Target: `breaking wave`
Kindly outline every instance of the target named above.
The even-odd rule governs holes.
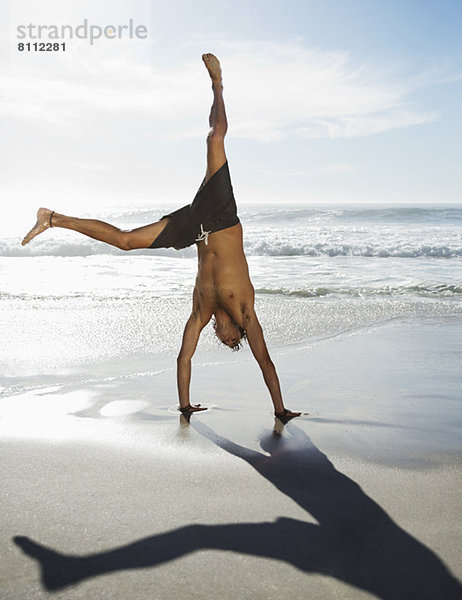
[[[247,236],[245,247],[246,253],[251,256],[297,256],[318,257],[325,256],[334,257],[338,256],[394,258],[415,258],[420,257],[443,258],[455,258],[462,257],[462,246],[444,244],[440,245],[417,244],[407,241],[400,244],[385,246],[370,243],[358,244],[344,244],[335,240],[329,243],[305,243],[294,241],[290,243],[275,239],[271,240],[257,239]],[[25,247],[21,246],[19,239],[12,239],[0,240],[0,256],[9,257],[53,256],[68,257],[99,255],[124,255],[123,251],[103,243],[81,237],[71,241],[48,238],[34,241]],[[130,251],[131,255],[165,256],[176,257],[180,256],[179,252],[173,249],[142,249]],[[194,256],[195,248],[191,247],[181,251],[183,256]]]
[[[316,208],[303,206],[269,206],[240,207],[240,216],[245,232],[245,250],[251,256],[282,256],[333,257],[338,256],[415,258],[419,257],[442,258],[457,258],[462,256],[462,207],[337,207]],[[20,238],[0,238],[0,256],[9,257],[52,256],[68,257],[98,255],[119,255],[124,253],[111,246],[71,232],[59,229],[44,233],[23,248]],[[109,210],[97,216],[126,230],[153,222],[170,209],[121,208]],[[192,247],[178,253],[174,249],[138,250],[129,253],[153,256],[193,256],[196,248]]]
[[[292,296],[302,298],[319,298],[329,296],[359,298],[374,297],[415,296],[425,298],[453,298],[462,296],[462,286],[441,284],[429,284],[427,285],[417,285],[394,287],[390,286],[376,287],[363,287],[359,288],[347,287],[318,287],[299,289],[273,288],[259,288],[255,290],[257,294],[263,295]]]
[[[288,256],[310,256],[314,257],[327,256],[333,257],[338,256],[369,257],[390,258],[388,257],[403,258],[432,257],[439,258],[453,258],[462,256],[462,247],[451,247],[447,245],[436,246],[428,245],[418,245],[414,246],[408,243],[402,246],[381,247],[368,244],[362,245],[316,243],[318,244],[288,244],[281,242],[269,242],[261,240],[254,243],[250,241],[246,245],[246,251],[249,255]]]

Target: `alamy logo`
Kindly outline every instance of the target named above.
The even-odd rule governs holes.
[[[32,24],[24,25],[22,24],[17,26],[17,39],[41,40],[54,41],[65,41],[71,39],[85,39],[89,41],[90,45],[94,44],[95,40],[104,39],[146,39],[149,31],[145,25],[135,25],[133,19],[129,19],[128,24],[120,25],[107,25],[103,26],[88,23],[88,19],[84,19],[82,23],[78,26],[66,25],[52,25]]]

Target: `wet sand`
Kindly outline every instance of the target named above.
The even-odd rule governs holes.
[[[208,412],[193,416],[189,424],[175,412],[174,371],[153,376],[49,388],[0,400],[0,442],[2,450],[2,599],[59,598],[163,599],[202,598],[329,598],[448,599],[462,598],[462,503],[460,499],[462,476],[461,321],[452,319],[394,322],[379,328],[273,352],[288,407],[308,413],[284,427],[274,419],[260,374],[247,349],[228,364],[210,364],[210,357],[199,356],[193,371],[193,399],[212,406]]]

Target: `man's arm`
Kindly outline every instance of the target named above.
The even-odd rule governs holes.
[[[279,413],[284,410],[284,406],[279,381],[275,367],[270,357],[263,334],[261,326],[253,309],[248,309],[244,314],[243,323],[246,334],[251,350],[261,369],[266,384],[271,396],[275,411]]]
[[[243,324],[251,350],[261,369],[265,383],[270,393],[275,411],[278,415],[282,415],[287,420],[295,416],[299,416],[302,413],[294,413],[285,408],[282,397],[278,376],[274,365],[270,357],[264,338],[262,329],[257,317],[254,309],[247,309],[243,313]]]
[[[201,318],[199,309],[194,309],[187,322],[184,330],[182,344],[177,360],[177,385],[179,398],[180,410],[191,408],[184,412],[192,412],[200,410],[207,410],[199,405],[195,406],[190,406],[190,391],[189,393],[191,374],[191,359],[196,349],[199,337],[202,330],[208,321],[204,322]]]

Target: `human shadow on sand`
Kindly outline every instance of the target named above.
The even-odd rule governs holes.
[[[81,556],[63,554],[39,544],[26,537],[15,537],[14,541],[26,554],[38,560],[42,570],[42,583],[47,590],[56,591],[89,578],[116,571],[154,567],[199,550],[216,549],[283,561],[304,572],[329,576],[388,600],[458,600],[462,598],[462,586],[434,553],[398,526],[377,503],[367,496],[355,482],[339,472],[303,431],[291,422],[285,427],[289,435],[282,435],[272,432],[261,439],[262,452],[250,450],[218,435],[204,424],[195,422],[193,428],[224,450],[245,461],[279,490],[292,499],[317,520],[318,524],[283,517],[271,522],[244,523],[220,525],[195,524],[179,528],[103,552]]]

